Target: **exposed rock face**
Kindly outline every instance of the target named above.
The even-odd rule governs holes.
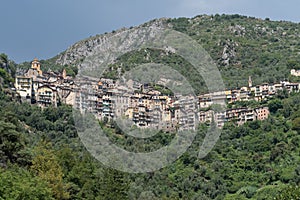
[[[218,45],[224,46],[222,54],[221,61],[223,65],[228,66],[230,64],[231,60],[235,58],[236,57],[236,53],[237,53],[236,47],[238,47],[238,43],[235,42],[230,40],[226,40],[226,42],[222,44],[220,44]]]
[[[110,38],[116,35],[124,32],[129,30],[126,28],[122,28],[122,29],[108,33],[94,36],[84,40],[80,41],[72,46],[59,56],[59,57],[55,63],[63,65],[68,64],[80,64],[85,58],[89,56],[93,56],[96,50],[103,49],[110,49],[111,45],[113,48],[113,44],[109,44],[111,43],[106,41]],[[134,43],[137,38],[141,41],[141,34],[139,28],[147,26],[151,30],[155,31],[157,29],[167,26],[166,21],[166,17],[161,19],[153,20],[145,24],[136,27],[130,28],[130,29],[129,34],[126,39],[126,43],[120,43],[119,49],[125,49],[133,43]]]
[[[245,27],[244,27],[240,25],[237,25],[233,26],[229,26],[229,31],[237,36],[244,36],[246,32],[246,31]]]

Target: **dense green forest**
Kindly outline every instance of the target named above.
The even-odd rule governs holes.
[[[91,156],[82,144],[78,136],[74,122],[71,107],[64,105],[42,109],[36,106],[21,102],[7,89],[10,85],[12,80],[10,67],[9,66],[0,74],[2,83],[0,95],[0,199],[240,199],[300,199],[300,145],[300,94],[280,95],[267,103],[272,114],[268,120],[250,122],[238,127],[231,123],[227,123],[222,131],[222,135],[213,150],[203,159],[197,158],[199,148],[208,127],[204,124],[199,126],[197,135],[191,147],[177,161],[162,169],[154,172],[141,174],[129,174],[105,167]],[[117,144],[131,151],[148,151],[167,144],[172,139],[172,135],[162,132],[154,138],[142,140],[133,138],[124,134],[113,122],[100,122],[109,138]]]

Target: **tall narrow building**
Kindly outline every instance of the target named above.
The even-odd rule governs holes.
[[[39,75],[42,75],[42,70],[40,68],[40,63],[38,59],[36,57],[32,62],[31,67],[32,69],[36,69],[38,71]]]
[[[249,76],[248,83],[248,87],[251,88],[253,84],[252,85],[252,81],[251,76]]]

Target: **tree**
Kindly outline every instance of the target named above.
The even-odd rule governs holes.
[[[21,134],[17,132],[17,127],[13,124],[8,122],[0,121],[0,163],[4,164],[8,161],[12,162],[16,162],[20,155],[20,151],[24,148],[24,142]]]
[[[61,166],[59,164],[58,159],[55,154],[50,143],[41,142],[34,150],[34,155],[35,153],[32,163],[31,170],[38,176],[42,179],[46,181],[51,189],[52,189],[53,195],[56,199],[69,199],[69,193],[67,192],[68,186],[68,185],[63,182],[63,175]]]
[[[6,170],[0,169],[0,199],[21,199],[44,200],[53,200],[52,193],[51,189],[48,186],[46,182],[38,177],[34,176],[28,171],[24,169],[14,166],[10,166],[10,169]]]
[[[295,118],[292,122],[292,129],[297,131],[300,132],[300,117]]]
[[[105,199],[128,199],[127,192],[129,188],[129,181],[124,173],[111,168],[104,168],[104,170],[101,178],[100,193],[104,200]]]
[[[300,67],[299,62],[298,61],[293,59],[294,60],[289,60],[287,61],[287,65],[288,69],[299,69]]]
[[[282,107],[282,102],[278,99],[273,100],[269,101],[268,106],[271,113],[276,113],[278,109],[282,108],[283,106]]]
[[[281,192],[273,199],[278,200],[292,200],[290,199],[299,200],[300,198],[300,187],[298,186],[294,186],[288,185],[288,186],[281,190]]]
[[[7,55],[2,53],[0,55],[0,64],[3,65],[1,66],[5,68],[8,64],[9,61]]]
[[[7,84],[13,81],[11,77],[8,72],[4,69],[0,68],[0,81],[2,77],[4,84]],[[0,82],[1,84],[1,80]]]
[[[3,54],[0,54],[0,76],[4,79],[4,83],[6,84],[12,82],[13,82],[12,76],[16,75],[15,74],[15,64],[14,62],[9,60],[6,54],[1,53]]]

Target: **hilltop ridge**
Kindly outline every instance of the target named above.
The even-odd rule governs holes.
[[[96,48],[102,45],[108,45],[104,42],[110,37],[129,29],[133,29],[132,34],[137,34],[140,27],[151,26],[151,28],[167,27],[186,34],[195,40],[206,50],[216,63],[222,75],[227,88],[235,88],[246,84],[249,76],[252,76],[253,80],[256,84],[260,84],[264,82],[276,82],[289,79],[290,69],[295,68],[300,68],[300,46],[298,40],[300,33],[300,24],[291,22],[281,21],[272,21],[268,18],[262,19],[237,15],[200,15],[193,18],[166,18],[156,19],[136,27],[124,28],[112,32],[91,37],[78,42],[73,45],[55,59],[56,64],[65,65],[75,65],[80,66],[80,63],[88,56],[93,55]],[[123,63],[116,63],[119,65],[125,64],[130,66],[132,64],[123,57]],[[138,62],[145,63],[145,60],[138,60]],[[131,38],[135,39],[134,35]]]

